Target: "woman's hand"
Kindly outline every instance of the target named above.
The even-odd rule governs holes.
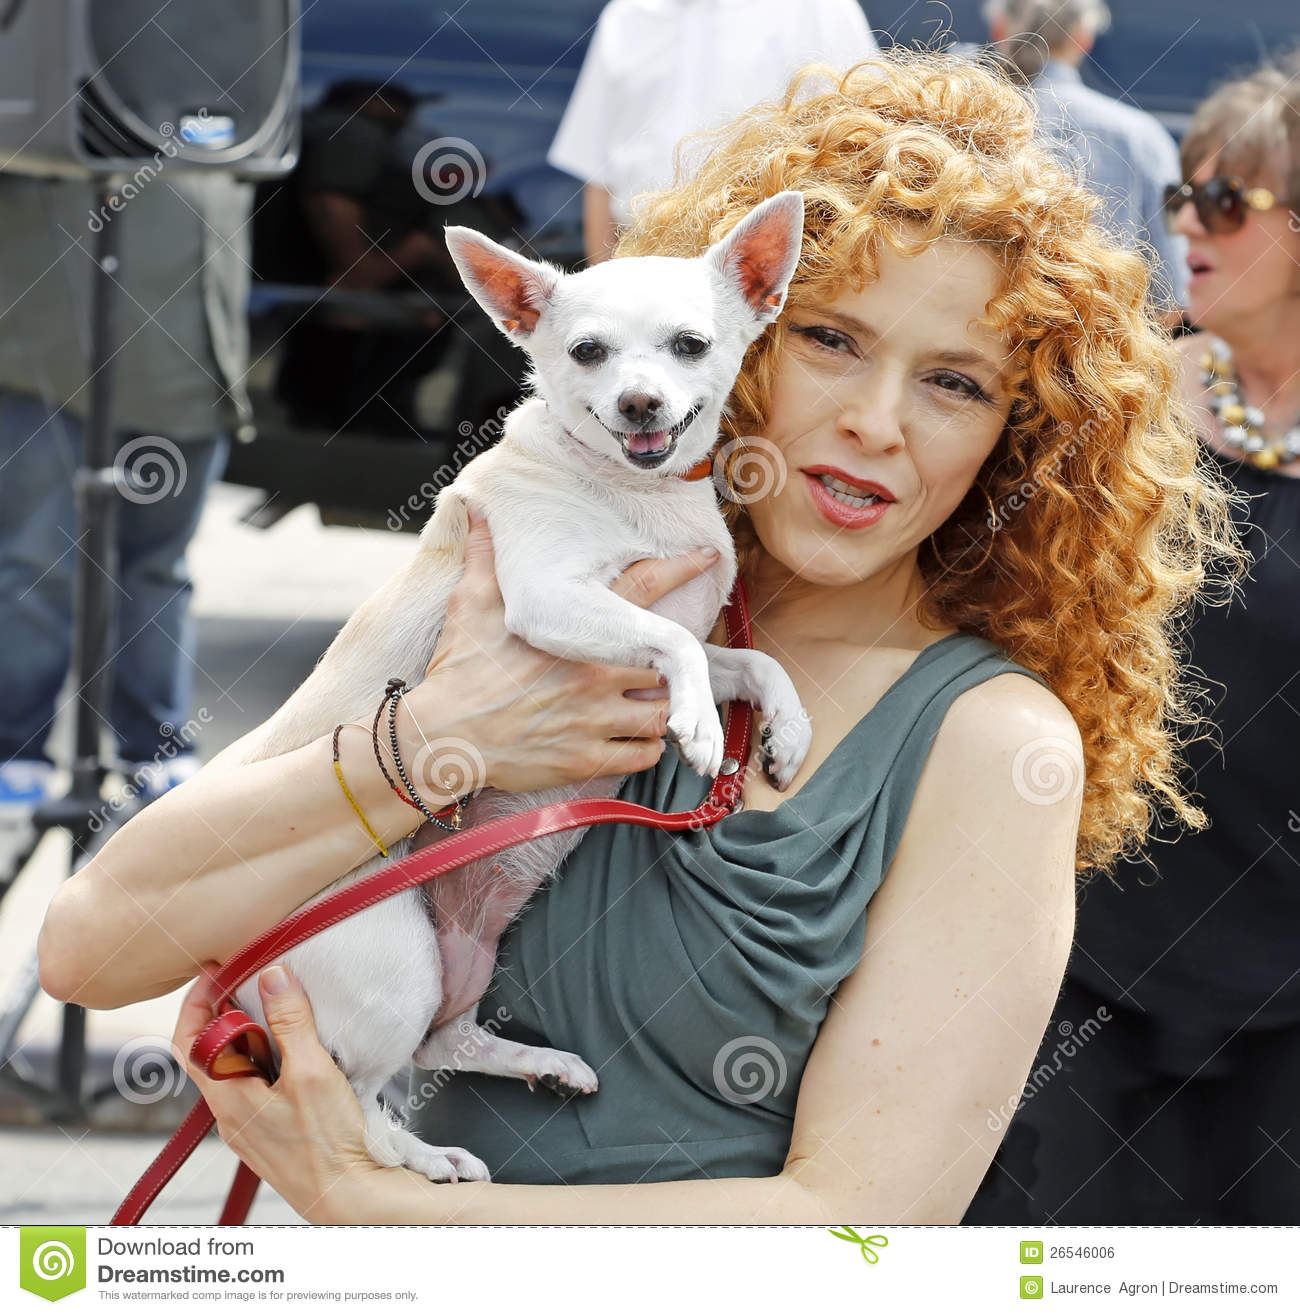
[[[459,737],[468,740],[484,763],[487,784],[517,792],[641,771],[656,764],[663,750],[669,712],[668,696],[654,670],[567,661],[537,650],[505,629],[505,607],[496,578],[490,534],[485,519],[471,516],[464,574],[450,596],[445,623],[425,679],[401,701],[416,725],[399,726],[404,760],[411,763],[425,743],[418,728],[445,725],[448,702],[453,700]],[[717,555],[697,551],[671,558],[639,560],[611,582],[610,590],[645,608],[717,563]]]
[[[174,1051],[211,1109],[221,1137],[250,1168],[274,1188],[305,1220],[318,1222],[332,1217],[331,1196],[344,1198],[358,1179],[380,1171],[365,1149],[363,1112],[348,1082],[319,1041],[309,1001],[294,977],[281,965],[270,965],[259,977],[260,992],[269,1027],[281,1053],[280,1073],[274,1085],[267,1082],[247,1059],[228,1051],[219,1062],[246,1070],[248,1075],[215,1080],[193,1065],[189,1056],[195,1039],[215,1014],[216,996],[207,973],[218,965],[208,963],[184,1000],[173,1038]]]

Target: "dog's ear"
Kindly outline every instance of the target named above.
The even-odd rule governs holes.
[[[447,226],[444,231],[448,249],[467,289],[498,327],[511,339],[522,344],[533,332],[563,274],[557,267],[534,261],[513,252],[474,230],[459,226]]]
[[[786,190],[768,199],[749,212],[727,236],[709,248],[703,255],[742,299],[760,322],[767,323],[777,318],[784,303],[787,290],[801,253],[804,215],[803,195],[798,191]]]

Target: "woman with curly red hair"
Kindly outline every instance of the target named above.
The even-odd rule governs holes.
[[[959,59],[900,53],[841,72],[815,67],[722,131],[694,177],[643,199],[615,255],[697,255],[763,198],[792,187],[805,197],[803,254],[781,319],[750,349],[718,454],[759,646],[784,663],[814,721],[813,749],[784,796],[750,769],[739,814],[687,837],[630,827],[593,827],[565,864],[561,880],[512,924],[461,1073],[416,1073],[408,1103],[422,1136],[482,1155],[497,1180],[444,1187],[369,1161],[352,1093],[316,1042],[305,997],[274,969],[262,989],[287,1062],[277,1084],[200,1082],[230,1143],[308,1219],[357,1222],[820,1222],[856,1215],[903,1223],[959,1221],[1001,1139],[986,1117],[1019,1094],[1062,981],[1073,930],[1075,875],[1139,845],[1157,806],[1196,826],[1204,820],[1177,783],[1180,737],[1194,726],[1173,629],[1217,556],[1236,561],[1226,490],[1204,461],[1176,398],[1177,356],[1146,310],[1147,267],[1094,225],[1094,203],[1038,144],[1028,104],[997,75]],[[134,931],[132,963],[114,959],[75,992],[88,1003],[129,998],[226,955],[252,931],[242,896],[256,901],[262,926],[359,861],[323,743],[269,762],[205,772],[122,829],[57,901],[47,923],[47,979],[60,985]],[[482,528],[426,681],[408,700],[428,733],[463,735],[484,752],[489,783],[520,787],[631,768],[623,796],[663,809],[694,806],[706,785],[620,703],[635,674],[544,663],[505,636]],[[519,1040],[578,1050],[599,1072],[600,1092],[563,1101],[487,1073]],[[410,828],[359,755],[345,770],[381,838]],[[648,602],[705,564],[640,562],[615,585]],[[176,1036],[183,1049],[211,1006],[202,984],[192,992]],[[304,807],[328,839],[284,839]]]

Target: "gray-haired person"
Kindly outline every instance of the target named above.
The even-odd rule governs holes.
[[[1162,221],[1163,188],[1182,181],[1175,142],[1155,117],[1085,85],[1078,69],[1099,34],[1109,26],[1110,14],[1104,0],[987,0],[984,11],[992,42],[1012,72],[1028,84],[1036,100],[1044,130],[1059,143],[1061,155],[1077,169],[1081,180],[1104,200],[1106,222],[1146,249],[1152,263],[1152,301],[1170,326],[1179,322],[1186,299],[1186,241],[1166,231]]]

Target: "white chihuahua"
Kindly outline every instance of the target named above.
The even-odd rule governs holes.
[[[812,730],[793,684],[776,661],[759,652],[704,643],[733,587],[737,561],[711,478],[681,479],[714,449],[724,408],[747,347],[779,313],[801,249],[803,201],[799,192],[782,192],[757,207],[698,259],[650,257],[613,260],[573,274],[519,256],[468,228],[446,228],[448,247],[471,294],[509,338],[528,350],[532,396],[510,414],[498,445],[475,458],[439,496],[412,561],[356,611],[303,684],[264,726],[232,747],[234,760],[253,761],[284,753],[329,733],[338,721],[370,720],[390,677],[421,681],[438,641],[449,595],[463,572],[469,505],[487,517],[508,630],[540,649],[573,660],[655,669],[668,680],[670,737],[685,761],[703,776],[718,774],[724,736],[715,704],[738,698],[758,706],[772,730],[769,772],[780,789],[788,785],[808,751]],[[488,1178],[487,1166],[466,1150],[423,1143],[380,1105],[379,1091],[413,1057],[422,1068],[458,1068],[537,1081],[564,1094],[595,1092],[597,1076],[576,1054],[518,1044],[477,1026],[476,1007],[492,976],[497,942],[508,923],[586,833],[584,827],[534,840],[465,866],[337,924],[290,952],[285,959],[310,995],[320,1036],[353,1086],[366,1113],[367,1148],[380,1165],[408,1165],[436,1181]],[[685,553],[699,544],[718,548],[718,563],[645,610],[607,588],[633,560]],[[524,794],[483,788],[465,808],[465,827],[553,801],[615,794],[624,778],[610,777]],[[430,825],[389,851],[395,858],[444,834]],[[264,1024],[255,980],[238,991],[239,1006]],[[333,884],[330,892],[376,869],[378,857]]]

